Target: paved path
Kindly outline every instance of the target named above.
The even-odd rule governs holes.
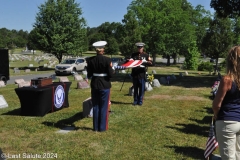
[[[28,75],[14,76],[10,76],[10,80],[6,83],[9,84],[14,84],[16,79],[24,79],[26,81],[32,81],[30,80],[35,78],[42,77],[48,77],[54,74],[55,76],[55,74],[53,71],[52,73],[38,74]]]

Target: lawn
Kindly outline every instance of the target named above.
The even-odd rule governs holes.
[[[150,91],[146,91],[143,106],[132,106],[132,97],[128,95],[128,91],[131,86],[131,79],[125,74],[115,74],[112,80],[111,99],[111,109],[114,113],[109,116],[109,130],[105,132],[99,133],[92,131],[92,118],[82,118],[82,102],[90,96],[90,89],[76,89],[77,83],[72,76],[67,76],[72,83],[69,94],[69,108],[65,108],[59,111],[47,114],[43,117],[34,117],[20,116],[20,102],[14,90],[16,86],[10,84],[0,89],[0,96],[2,94],[10,107],[0,109],[0,148],[5,154],[25,156],[28,155],[42,155],[48,153],[58,157],[56,159],[100,159],[123,159],[154,159],[189,160],[204,159],[203,155],[207,139],[212,114],[211,107],[212,100],[209,99],[211,87],[217,77],[206,72],[188,71],[188,76],[179,77],[179,73],[184,73],[186,70],[181,70],[176,66],[170,67],[149,67],[148,72],[156,71],[155,78],[158,79],[174,74],[177,79],[171,81],[169,85],[163,85]],[[56,133],[62,128],[67,126],[72,126],[76,129],[66,134]],[[122,83],[125,78],[125,84]],[[214,153],[218,153],[217,149]]]

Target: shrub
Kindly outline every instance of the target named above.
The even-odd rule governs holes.
[[[213,63],[207,62],[201,62],[198,67],[198,71],[207,71],[212,72],[214,69],[213,65],[211,64]]]

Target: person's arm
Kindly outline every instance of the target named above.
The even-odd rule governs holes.
[[[220,82],[220,85],[219,85],[217,93],[214,99],[212,104],[212,108],[214,113],[214,119],[217,119],[217,116],[219,111],[221,107],[222,102],[225,96],[227,91],[231,89],[232,83],[232,81],[230,77],[226,76],[225,77],[224,76]]]
[[[148,56],[148,64],[152,65],[152,60],[150,56]]]
[[[92,69],[90,63],[88,59],[87,64],[87,78],[90,79],[91,79],[91,78],[93,75]]]
[[[114,73],[113,66],[112,68],[112,63],[110,59],[110,57],[108,63],[109,65],[108,70],[108,74],[109,78],[112,78]]]
[[[147,59],[147,64],[150,65],[152,65],[152,61],[151,57],[147,54],[146,61]]]

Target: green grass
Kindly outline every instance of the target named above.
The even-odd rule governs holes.
[[[205,72],[188,71],[189,75],[182,78],[178,76],[180,72],[185,72],[177,67],[149,67],[148,72],[156,71],[155,79],[165,76],[174,74],[178,80],[172,81],[170,85],[163,85],[145,93],[144,102],[143,106],[132,106],[133,99],[128,94],[128,90],[131,85],[131,80],[124,74],[116,74],[112,80],[111,99],[112,104],[110,109],[115,112],[109,116],[109,130],[101,133],[92,132],[92,118],[82,118],[82,102],[90,96],[90,89],[76,89],[77,83],[72,76],[68,77],[72,83],[69,94],[69,101],[70,107],[56,112],[46,114],[44,117],[30,117],[20,116],[20,102],[14,90],[17,86],[8,84],[5,88],[0,88],[0,95],[3,95],[9,106],[0,110],[0,149],[5,153],[22,155],[26,153],[30,154],[57,153],[57,159],[105,159],[109,160],[116,159],[143,159],[189,160],[204,159],[203,154],[205,147],[212,115],[211,110],[211,105],[212,101],[209,98],[212,85],[216,78]],[[73,126],[77,129],[67,134],[60,134],[55,132],[65,126]],[[126,78],[122,90],[120,91],[124,78]]]

